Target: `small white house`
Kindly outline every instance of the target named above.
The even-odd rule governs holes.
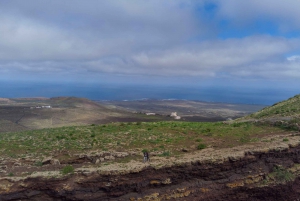
[[[49,105],[47,106],[42,106],[42,108],[51,108],[51,106]]]
[[[170,116],[171,117],[172,117],[176,120],[178,120],[182,118],[176,114],[178,113],[176,112],[172,112]]]
[[[177,116],[177,112],[172,112],[170,116],[172,117],[176,117]]]

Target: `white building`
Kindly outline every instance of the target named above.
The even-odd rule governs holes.
[[[178,113],[176,112],[172,112],[170,116],[171,117],[172,117],[176,120],[178,120],[182,118],[176,114]]]
[[[42,106],[42,108],[51,108],[51,106],[49,105],[47,106]]]

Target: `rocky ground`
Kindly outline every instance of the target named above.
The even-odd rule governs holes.
[[[0,158],[0,201],[13,200],[147,200],[282,200],[295,200],[300,199],[300,132],[292,132],[284,134],[264,138],[259,141],[236,147],[219,149],[209,148],[197,151],[183,150],[184,154],[173,157],[160,157],[161,153],[151,153],[151,161],[143,164],[141,150],[129,150],[125,152],[111,151],[97,151],[72,154],[66,151],[54,153],[51,157],[43,158],[35,158],[31,155],[21,158],[4,157]]]

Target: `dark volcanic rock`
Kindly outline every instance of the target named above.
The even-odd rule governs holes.
[[[249,153],[242,158],[231,158],[227,161],[221,164],[196,162],[188,164],[159,169],[149,167],[137,173],[126,174],[122,175],[100,175],[96,173],[86,176],[79,174],[70,175],[63,178],[54,178],[50,179],[40,178],[29,178],[23,181],[15,182],[12,188],[7,192],[1,191],[0,201],[13,200],[120,200],[157,200],[248,200],[295,200],[300,199],[300,179],[299,177],[292,181],[288,181],[284,184],[274,182],[264,186],[256,185],[261,181],[265,179],[270,172],[279,167],[284,169],[294,167],[299,164],[300,158],[300,146],[285,150],[276,150],[266,153]]]

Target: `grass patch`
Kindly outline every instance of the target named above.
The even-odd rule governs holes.
[[[225,124],[218,122],[182,122],[178,121],[174,122],[152,122],[122,123],[114,123],[103,125],[75,126],[58,128],[53,128],[12,133],[3,133],[0,135],[1,155],[17,158],[24,155],[33,154],[36,156],[48,154],[51,151],[56,151],[81,152],[84,150],[92,151],[102,149],[103,151],[112,150],[142,149],[149,150],[157,149],[162,150],[168,150],[174,154],[178,148],[187,147],[194,147],[195,150],[205,148],[204,144],[210,144],[217,148],[232,147],[251,142],[255,139],[260,139],[266,135],[278,132],[282,133],[284,131],[279,127],[275,127],[267,125],[258,125],[249,123]],[[223,143],[214,144],[214,142],[221,142]]]
[[[74,167],[72,165],[68,165],[64,167],[61,171],[62,174],[65,175],[70,173],[73,174],[74,172]]]
[[[273,172],[269,174],[269,177],[276,180],[276,181],[281,182],[285,182],[283,183],[287,182],[292,181],[295,179],[295,175],[287,170],[281,167],[275,167],[273,170]]]
[[[164,151],[163,153],[158,156],[164,157],[167,157],[171,155],[172,154],[168,151]]]
[[[197,148],[199,150],[205,149],[207,146],[208,145],[202,143],[198,145]]]
[[[34,164],[34,165],[39,167],[43,166],[43,165],[42,161],[36,161]]]

